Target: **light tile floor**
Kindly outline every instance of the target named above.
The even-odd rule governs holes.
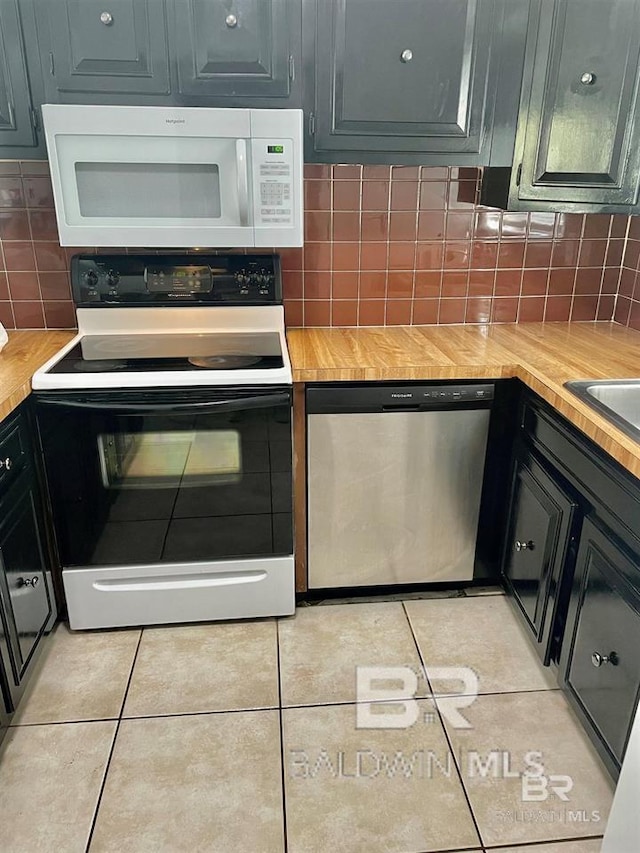
[[[217,853],[420,853],[497,850],[507,853],[598,853],[614,787],[549,672],[540,666],[506,599],[498,594],[477,596],[345,603],[301,608],[288,619],[77,634],[58,626],[0,752],[0,852],[5,853],[104,853]],[[372,704],[358,703],[357,667],[387,667],[374,674]],[[446,666],[472,667],[478,680],[479,696],[463,695],[469,682],[441,670]],[[529,783],[531,800],[523,799],[523,773],[554,775],[543,795],[541,778]],[[390,703],[390,694],[408,699]]]

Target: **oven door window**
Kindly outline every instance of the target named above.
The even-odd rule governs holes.
[[[39,407],[38,416],[62,566],[127,565],[203,561],[292,554],[291,410],[288,404],[270,407],[206,414],[116,414],[95,409]]]
[[[99,434],[98,447],[103,487],[107,489],[192,488],[240,483],[242,478],[241,434],[234,430],[203,430],[198,432],[185,430],[172,432],[119,433]]]

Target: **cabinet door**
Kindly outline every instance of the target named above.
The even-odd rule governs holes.
[[[517,201],[570,203],[599,205],[632,205],[636,202],[640,165],[637,88],[640,68],[640,1],[632,0],[541,0],[530,26],[528,53],[516,142],[516,155],[510,203],[517,208]]]
[[[502,0],[399,0],[373,3],[367,0],[306,0],[311,9],[304,29],[315,27],[315,116],[312,120],[313,146],[317,151],[422,152],[475,155],[478,163],[488,155],[495,95],[497,64],[495,47],[500,38],[503,8]]]
[[[517,461],[515,466],[509,524],[503,563],[503,572],[509,588],[518,605],[526,624],[534,636],[538,651],[545,664],[549,663],[552,654],[553,624],[559,599],[559,581],[566,562],[577,509],[577,505],[532,457],[525,456]]]
[[[35,485],[31,482],[32,473],[28,470],[6,494],[0,504],[2,519],[0,530],[0,608],[3,626],[0,647],[5,663],[8,686],[15,707],[30,662],[43,634],[54,616],[54,609],[50,593],[38,516],[38,506]]]
[[[288,98],[295,69],[293,43],[299,43],[299,31],[297,39],[294,22],[299,20],[294,0],[173,0],[173,22],[179,94],[209,99],[240,98]]]
[[[33,148],[37,143],[24,53],[22,35],[19,22],[16,0],[0,0],[0,146]]]
[[[45,77],[49,97],[59,101],[78,100],[73,95],[100,100],[100,96],[119,95],[159,95],[169,93],[169,67],[164,0],[58,0],[36,0],[39,12],[40,39],[44,54]]]
[[[640,590],[632,586],[631,579],[640,587],[640,565],[605,527],[593,520],[587,520],[581,537],[566,640],[561,665],[565,687],[581,715],[598,736],[606,762],[617,772],[621,764],[640,689]]]

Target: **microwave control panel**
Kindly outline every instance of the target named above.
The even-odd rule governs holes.
[[[294,177],[293,144],[292,139],[253,139],[251,143],[252,151],[252,167],[254,198],[257,202],[255,206],[255,224],[279,227],[291,227],[294,223],[294,202],[293,183]]]

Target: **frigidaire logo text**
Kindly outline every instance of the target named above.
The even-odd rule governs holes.
[[[394,398],[411,398],[413,395],[410,393],[391,393],[391,397]]]
[[[186,119],[165,119],[166,124],[182,124],[186,123]]]

